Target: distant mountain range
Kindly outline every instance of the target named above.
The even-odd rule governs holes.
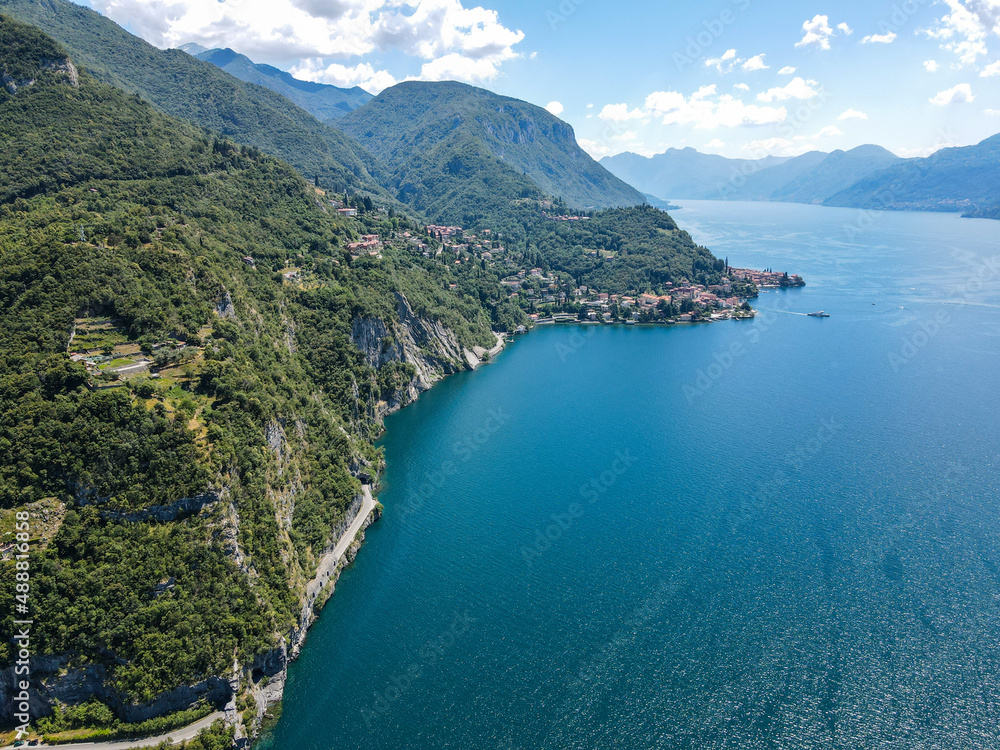
[[[211,63],[243,81],[263,86],[284,96],[320,120],[326,122],[334,121],[372,100],[373,95],[359,87],[345,89],[330,85],[305,81],[295,78],[289,73],[269,65],[255,63],[247,57],[230,49],[207,49],[194,43],[181,46],[181,50],[201,60]]]
[[[1000,202],[1000,136],[994,136],[974,146],[944,149],[926,158],[903,159],[878,146],[864,145],[848,151],[810,152],[794,158],[770,157],[759,160],[732,159],[699,152],[691,148],[669,150],[652,158],[629,153],[604,158],[601,162],[611,172],[645,192],[662,198],[687,199],[781,201],[862,208],[959,211],[982,216],[994,215]]]
[[[461,212],[499,210],[498,202],[509,204],[511,199],[552,196],[580,208],[640,205],[646,201],[643,195],[602,167],[579,147],[572,127],[540,107],[457,82],[405,82],[384,91],[371,102],[340,119],[336,125],[383,162],[391,174],[391,188],[400,199],[433,216],[459,216]]]

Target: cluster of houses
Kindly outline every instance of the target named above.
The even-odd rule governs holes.
[[[801,276],[767,270],[762,271],[753,269],[729,268],[728,273],[734,279],[752,282],[761,288],[791,287],[798,286],[804,286],[805,282]]]
[[[460,236],[464,233],[462,227],[451,226],[427,225],[425,228],[429,235],[443,242],[456,236]]]
[[[382,245],[379,235],[375,234],[370,234],[366,235],[362,235],[359,241],[346,244],[346,249],[354,255],[358,255],[366,253],[371,256],[375,257],[379,256]]]
[[[707,313],[711,315],[713,310],[724,311],[732,310],[740,305],[741,301],[738,297],[732,295],[732,286],[727,283],[707,288],[701,285],[691,285],[686,283],[678,286],[667,285],[670,293],[661,295],[646,293],[636,296],[601,293],[596,293],[584,286],[573,290],[573,296],[577,302],[587,308],[591,308],[589,318],[594,319],[611,317],[611,309],[614,305],[626,313],[631,312],[632,319],[637,319],[642,315],[655,317],[662,311],[673,305],[682,307],[684,301],[690,301],[690,311],[681,313],[679,319],[690,320],[693,314]]]

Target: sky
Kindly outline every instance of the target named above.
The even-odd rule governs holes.
[[[736,158],[795,155],[816,149],[828,152],[874,142],[902,156],[923,156],[943,147],[969,145],[1000,132],[1000,0],[712,0],[696,3],[589,0],[484,0],[484,6],[465,0],[80,0],[161,49],[194,42],[210,48],[227,47],[305,79],[377,92],[404,80],[460,80],[545,107],[574,126],[579,143],[596,158],[628,151],[648,155],[685,147]]]

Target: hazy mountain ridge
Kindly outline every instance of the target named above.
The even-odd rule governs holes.
[[[942,149],[923,159],[911,159],[870,175],[825,200],[825,205],[866,208],[909,209],[974,212],[984,211],[987,216],[990,208],[1000,202],[1000,133],[975,145]]]
[[[672,149],[650,158],[628,152],[601,160],[608,169],[648,193],[671,199],[744,200],[794,202],[846,207],[925,210],[966,211],[986,217],[1000,200],[1000,136],[994,136],[976,145],[942,150],[926,158],[904,159],[877,145],[864,145],[847,151],[811,152],[792,158],[752,160],[731,159],[690,149]]]
[[[260,85],[282,95],[320,120],[326,122],[335,121],[374,98],[372,94],[358,87],[346,89],[331,85],[297,79],[287,72],[266,64],[255,63],[249,58],[230,49],[206,49],[197,45],[184,45],[180,49],[227,72],[245,82]]]
[[[829,154],[815,150],[795,157],[767,157],[758,160],[734,159],[699,152],[692,148],[674,149],[652,157],[644,157],[630,153],[605,158],[601,161],[609,170],[623,177],[627,176],[645,192],[667,197],[696,199],[784,201],[810,203],[821,203],[829,196],[853,184],[859,179],[901,159],[878,147],[865,146],[849,151],[835,151]]]

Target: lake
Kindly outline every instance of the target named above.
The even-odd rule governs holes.
[[[797,205],[682,201],[674,216],[684,229],[733,265],[803,274],[807,287],[760,294],[757,320],[671,327],[542,327],[519,339],[490,366],[450,378],[387,421],[384,516],[341,581],[290,672],[282,719],[259,747],[280,750],[360,748],[739,748],[997,748],[1000,744],[1000,302],[1000,224],[932,213],[878,213]]]

